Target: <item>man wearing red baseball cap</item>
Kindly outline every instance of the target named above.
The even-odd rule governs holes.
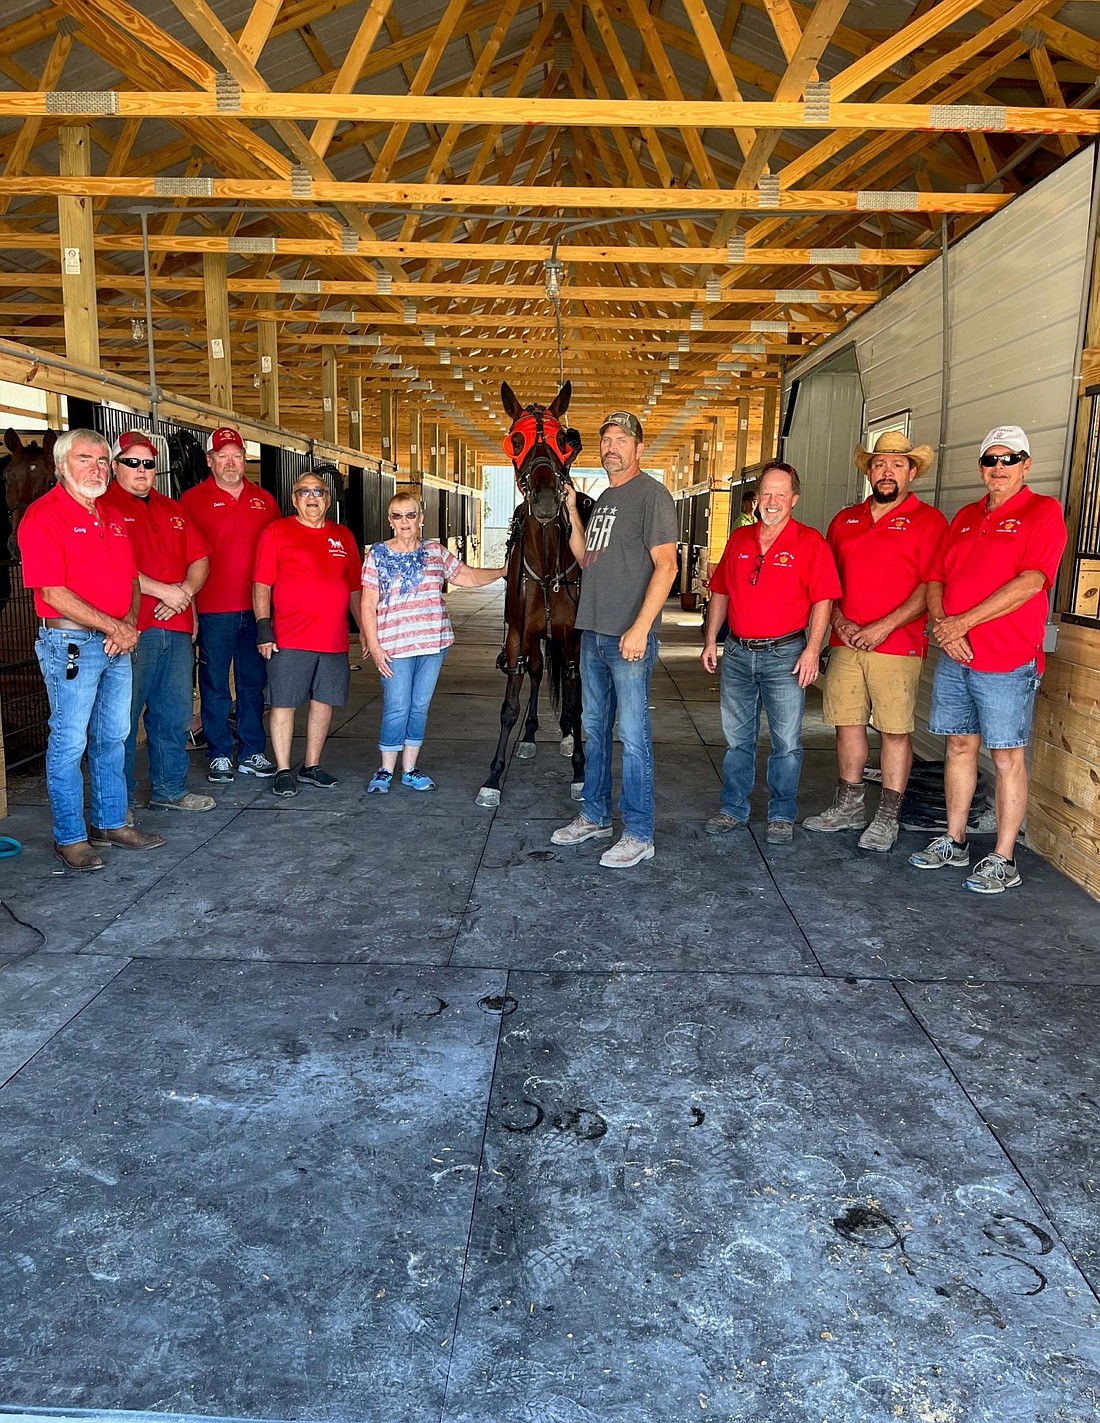
[[[180,503],[203,537],[209,555],[209,576],[197,596],[200,694],[203,729],[208,744],[210,763],[208,781],[225,784],[234,780],[234,738],[229,722],[231,668],[234,676],[237,706],[237,766],[241,773],[267,778],[274,775],[276,767],[264,753],[266,738],[263,719],[266,666],[257,649],[256,623],[252,608],[252,578],[257,548],[262,531],[282,513],[273,497],[246,478],[244,441],[236,429],[221,426],[207,437],[206,448],[210,477],[183,494]]]
[[[208,565],[205,543],[178,503],[155,489],[157,454],[149,435],[139,430],[124,431],[111,447],[113,480],[101,502],[124,524],[135,553],[142,596],[138,614],[138,643],[132,654],[133,680],[130,728],[126,743],[125,770],[129,802],[133,806],[136,788],[134,768],[138,729],[144,714],[150,769],[152,807],[185,811],[208,811],[216,806],[212,797],[187,791],[188,766],[187,739],[191,723],[195,620],[192,599],[207,577]]]

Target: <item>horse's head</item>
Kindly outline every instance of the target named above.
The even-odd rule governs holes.
[[[571,397],[571,382],[566,382],[549,406],[535,404],[523,407],[506,381],[501,388],[502,406],[512,423],[503,443],[504,450],[514,467],[518,487],[534,517],[542,524],[552,524],[559,516],[570,466],[582,449],[578,431],[563,426],[562,421]]]
[[[4,443],[11,455],[3,468],[6,502],[11,528],[10,547],[14,550],[17,546],[15,540],[16,530],[28,506],[50,488],[56,476],[53,458],[53,450],[57,435],[53,430],[47,431],[42,442],[32,440],[25,444],[14,429],[9,428],[4,435]]]

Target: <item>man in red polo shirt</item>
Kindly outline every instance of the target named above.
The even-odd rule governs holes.
[[[981,859],[965,883],[967,890],[988,894],[1004,892],[1022,882],[1013,855],[1028,803],[1027,748],[1036,693],[1045,663],[1043,645],[1049,594],[1068,538],[1062,508],[1057,499],[1033,493],[1025,484],[1031,465],[1030,441],[1020,426],[996,426],[982,441],[978,467],[988,495],[958,511],[944,539],[927,589],[933,634],[942,651],[935,672],[929,732],[947,737],[945,776],[948,831],[908,859],[919,870],[969,866],[968,816],[977,781],[979,747],[984,743],[994,761],[997,835],[994,851]]]
[[[95,851],[112,846],[144,851],[165,844],[163,838],[128,827],[123,753],[130,719],[131,653],[138,640],[136,626],[140,593],[133,550],[122,523],[99,504],[111,477],[108,443],[93,431],[79,429],[60,435],[53,450],[58,484],[29,507],[17,530],[25,584],[35,589],[35,611],[42,621],[35,648],[52,708],[45,774],[52,812],[55,853],[69,869],[88,871],[102,869],[105,861]],[[85,826],[82,759],[86,749],[90,771],[92,828]]]
[[[723,786],[719,812],[707,822],[707,833],[720,837],[748,823],[749,797],[754,786],[761,705],[767,713],[771,744],[767,773],[770,794],[766,831],[767,843],[779,845],[791,843],[803,756],[801,733],[806,687],[818,677],[820,650],[828,631],[832,600],[842,592],[834,561],[822,534],[791,518],[800,496],[799,476],[792,466],[774,460],[764,466],[758,486],[760,523],[734,530],[712,579],[702,663],[712,674],[718,665],[717,631],[728,614],[730,629],[722,657],[720,699],[723,729],[728,745],[723,768]]]
[[[213,797],[188,792],[186,784],[189,767],[187,740],[192,718],[193,639],[196,621],[191,601],[206,579],[208,567],[205,544],[179,504],[159,493],[155,487],[157,454],[149,436],[138,430],[122,433],[111,449],[114,479],[102,501],[123,523],[135,552],[142,596],[138,616],[138,643],[132,655],[133,679],[130,727],[126,742],[125,772],[130,803],[134,803],[136,787],[134,768],[138,729],[144,712],[151,781],[150,805],[158,808],[202,812],[215,808]]]
[[[231,707],[230,672],[232,666],[236,694],[237,765],[241,773],[267,778],[275,775],[275,766],[264,754],[266,739],[263,720],[266,667],[256,647],[256,628],[252,605],[252,582],[256,551],[263,529],[281,515],[276,499],[246,478],[244,441],[237,430],[226,427],[215,430],[206,441],[210,477],[181,496],[182,511],[196,524],[209,552],[209,574],[196,599],[198,611],[199,683],[203,729],[208,745],[210,783],[228,783],[234,780],[234,736],[228,720]]]
[[[299,476],[293,491],[294,515],[269,525],[262,534],[256,560],[253,599],[260,654],[267,660],[271,739],[277,767],[272,793],[283,798],[296,795],[298,782],[322,789],[334,789],[339,781],[319,765],[335,706],[346,705],[350,680],[347,616],[350,608],[358,628],[361,593],[361,559],[351,530],[326,520],[331,494],[325,475],[316,470]],[[308,701],[305,759],[296,779],[290,768],[295,709]]]
[[[927,644],[926,586],[947,522],[942,513],[910,493],[911,482],[926,472],[935,457],[929,445],[915,447],[898,431],[881,434],[872,453],[857,446],[854,460],[871,485],[870,498],[840,511],[831,522],[827,537],[839,571],[843,593],[832,614],[831,654],[824,682],[824,721],[836,728],[839,781],[833,802],[825,811],[802,822],[806,830],[822,832],[861,829],[860,848],[882,852],[890,850],[898,837],[901,805],[911,769],[916,700]],[[876,815],[868,827],[864,801],[863,777],[869,754],[868,727],[872,715],[881,740],[882,793]]]

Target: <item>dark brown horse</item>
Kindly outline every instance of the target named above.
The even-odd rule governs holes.
[[[10,428],[5,432],[4,443],[10,454],[0,464],[5,490],[4,518],[8,527],[2,531],[11,560],[18,561],[19,555],[16,537],[18,526],[28,506],[51,487],[55,478],[53,447],[58,435],[52,430],[47,431],[42,442],[31,440],[25,445],[17,432]]]
[[[572,759],[572,797],[580,800],[584,777],[579,660],[580,635],[575,626],[581,573],[569,546],[570,520],[564,501],[570,466],[582,447],[578,433],[560,423],[570,402],[571,384],[567,381],[549,406],[522,406],[506,382],[501,387],[502,405],[512,423],[503,448],[513,464],[523,502],[514,513],[507,554],[506,636],[497,664],[509,679],[502,708],[500,737],[487,779],[475,801],[481,807],[499,806],[509,737],[518,720],[523,676],[530,676],[531,690],[522,736],[515,753],[518,759],[534,758],[539,692],[544,670],[548,670],[552,705],[560,712],[561,754]],[[585,524],[594,501],[578,491],[577,504]]]

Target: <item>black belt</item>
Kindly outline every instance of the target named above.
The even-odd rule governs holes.
[[[735,644],[750,650],[758,650],[778,648],[805,637],[805,629],[800,629],[776,638],[742,638],[730,633],[729,640]]]

